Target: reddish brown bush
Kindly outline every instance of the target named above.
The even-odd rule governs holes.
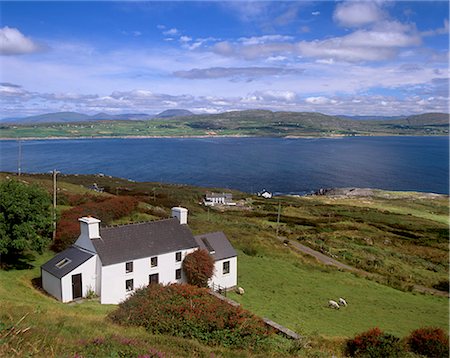
[[[197,250],[185,256],[182,265],[182,267],[187,279],[187,283],[200,287],[208,287],[208,280],[213,276],[214,272],[214,263],[213,259],[206,250]]]
[[[112,221],[131,214],[137,208],[138,200],[132,197],[122,196],[124,197],[114,197],[101,201],[90,201],[63,212],[57,224],[56,241],[52,244],[52,249],[56,251],[60,251],[71,245],[77,238],[79,234],[79,224],[78,220],[80,217],[89,215],[97,218],[101,220],[103,224],[108,224]]]
[[[411,351],[415,353],[429,357],[437,358],[442,357],[449,357],[449,340],[448,335],[440,328],[426,327],[415,330],[411,333],[407,339],[408,345]]]
[[[385,333],[378,328],[374,328],[362,333],[347,341],[346,350],[348,355],[352,357],[367,357],[374,358],[395,357],[400,357],[403,353],[403,348],[400,342],[400,339],[390,334]]]
[[[211,295],[207,289],[183,284],[184,285],[174,284],[166,286],[154,284],[137,291],[127,300],[120,304],[118,308],[108,316],[111,320],[120,324],[138,326],[142,326],[152,333],[166,334],[197,339],[206,343],[245,348],[261,348],[272,331],[266,327],[263,321],[240,307],[232,306]]]

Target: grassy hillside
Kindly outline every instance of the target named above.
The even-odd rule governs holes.
[[[408,117],[404,119],[384,121],[350,120],[318,113],[298,112],[275,112],[259,110],[248,111],[239,111],[210,115],[192,115],[167,119],[141,120],[132,121],[120,120],[107,120],[72,123],[49,123],[20,125],[2,124],[1,129],[1,138],[21,138],[34,137],[38,138],[53,137],[84,137],[153,136],[189,136],[222,135],[271,136],[281,137],[288,136],[331,136],[354,135],[448,135],[448,115],[441,113],[431,113]]]
[[[342,340],[358,332],[377,326],[399,336],[407,335],[413,329],[425,326],[437,326],[448,330],[448,298],[411,292],[413,283],[430,287],[439,282],[448,282],[448,196],[376,191],[365,192],[365,196],[344,196],[283,197],[266,200],[243,193],[232,192],[240,206],[230,209],[208,209],[197,204],[206,190],[196,187],[155,183],[136,183],[122,179],[107,177],[61,175],[59,195],[62,205],[65,193],[87,193],[86,187],[95,182],[108,192],[100,196],[131,195],[141,200],[138,211],[116,222],[124,223],[139,220],[150,220],[168,216],[172,206],[181,205],[189,209],[189,224],[194,234],[223,230],[239,252],[238,265],[239,285],[246,289],[243,297],[230,292],[231,297],[256,314],[267,317],[305,335],[312,348],[301,350],[301,355],[326,356],[341,355]],[[73,305],[62,304],[47,296],[34,287],[40,274],[39,267],[52,254],[48,252],[35,260],[33,270],[0,271],[0,328],[25,318],[18,324],[19,329],[31,329],[8,338],[2,349],[14,348],[20,357],[26,353],[31,355],[62,356],[104,350],[117,351],[125,349],[121,341],[134,338],[143,353],[151,348],[177,356],[197,355],[208,356],[213,352],[219,356],[251,356],[256,353],[206,347],[196,342],[161,336],[152,336],[139,329],[118,327],[104,319],[113,307],[99,305],[95,300]],[[350,265],[367,270],[375,276],[371,279],[322,265],[313,258],[300,254],[281,242],[284,238],[300,242]],[[52,183],[48,175],[22,175],[20,180],[37,183],[50,191]],[[350,305],[338,311],[326,307],[327,300],[345,297]],[[287,354],[286,341],[275,343],[271,351],[263,355]],[[278,203],[281,207],[279,240],[276,235]],[[71,209],[66,205],[59,210]],[[1,174],[0,181],[8,175]]]

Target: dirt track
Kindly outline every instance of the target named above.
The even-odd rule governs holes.
[[[345,264],[330,257],[308,247],[295,241],[287,240],[289,246],[295,250],[300,252],[314,257],[320,262],[326,265],[333,266],[348,271],[353,272],[369,277],[376,277],[377,275]],[[428,293],[439,296],[449,297],[448,293],[424,286],[420,285],[414,285],[413,287],[415,291],[424,293]],[[280,238],[281,241],[286,242],[286,239]]]

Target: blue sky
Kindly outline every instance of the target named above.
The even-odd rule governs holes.
[[[13,117],[60,111],[76,111],[84,113],[157,113],[170,108],[185,108],[197,113],[213,113],[254,108],[281,111],[315,111],[330,114],[371,115],[400,115],[436,111],[448,112],[448,79],[449,3],[445,1],[312,1],[268,2],[264,1],[128,2],[42,2],[2,1],[0,23],[0,117]]]

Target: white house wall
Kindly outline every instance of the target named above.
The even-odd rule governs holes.
[[[56,277],[44,270],[41,270],[42,282],[42,286],[45,291],[59,300],[62,300],[61,283],[60,279]]]
[[[210,280],[209,286],[212,287],[214,283],[214,287],[219,286],[223,288],[229,288],[233,287],[237,285],[237,257],[227,258],[229,259],[220,260],[215,262],[215,271],[213,276]],[[223,274],[223,263],[227,261],[231,262],[230,263],[230,272],[227,274]]]
[[[96,272],[96,265],[97,257],[93,256],[85,262],[70,272],[65,276],[61,279],[62,295],[61,302],[69,302],[73,300],[72,287],[72,275],[81,274],[82,286],[82,297],[86,296],[89,290],[95,291],[96,287],[96,281],[97,277]]]
[[[180,250],[182,253],[182,261],[176,262],[175,252],[158,255],[158,266],[152,268],[150,262],[150,257],[140,259],[132,260],[133,264],[133,272],[126,273],[126,264],[125,262],[102,267],[101,282],[101,304],[117,304],[126,299],[132,292],[126,292],[126,281],[133,278],[133,283],[134,289],[145,287],[149,284],[149,275],[154,274],[159,274],[159,283],[166,285],[167,284],[179,282],[185,282],[185,277],[183,273],[180,280],[175,280],[175,273],[176,269],[181,269],[181,264],[185,256],[196,249],[191,249],[187,250]]]

